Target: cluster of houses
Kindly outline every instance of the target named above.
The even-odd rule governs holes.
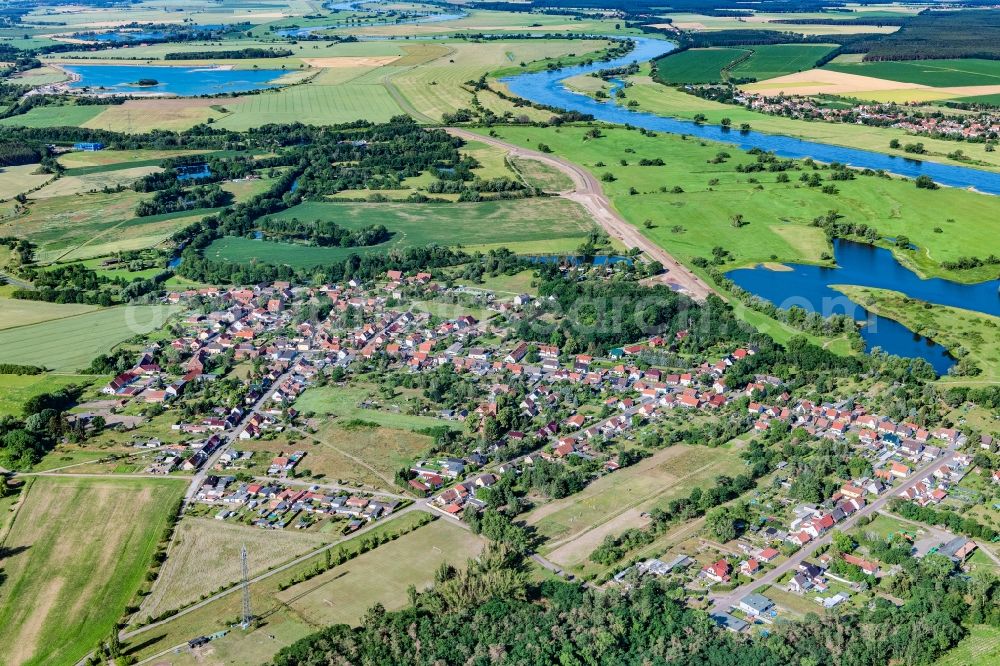
[[[392,514],[401,504],[400,500],[331,493],[315,485],[307,489],[289,487],[277,482],[238,482],[234,476],[219,476],[209,475],[198,490],[195,500],[218,508],[215,514],[216,520],[239,520],[264,529],[306,528],[324,518],[347,521],[342,530],[352,532],[366,524]]]
[[[928,114],[914,108],[921,104],[891,103],[857,104],[846,108],[825,106],[810,97],[779,95],[768,95],[740,91],[734,96],[733,101],[755,111],[798,119],[817,120],[902,129],[913,134],[961,139],[997,139],[1000,134],[1000,112],[993,110],[959,115],[939,113]]]

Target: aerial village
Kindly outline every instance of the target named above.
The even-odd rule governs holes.
[[[629,586],[645,575],[675,579],[725,627],[738,632],[779,619],[779,601],[754,590],[761,580],[822,609],[864,598],[874,579],[892,575],[893,567],[866,551],[858,538],[836,551],[828,547],[831,537],[875,519],[880,509],[894,499],[925,506],[943,504],[972,467],[971,449],[995,450],[989,435],[971,444],[959,430],[890,419],[870,412],[859,399],[823,405],[795,397],[778,377],[759,375],[735,386],[731,381],[733,365],[755,354],[753,347],[730,348],[679,371],[656,368],[655,359],[678,359],[687,331],[667,339],[655,336],[607,351],[605,357],[564,353],[558,346],[512,336],[514,324],[541,304],[529,294],[499,296],[485,289],[445,285],[426,272],[408,275],[392,270],[377,282],[300,287],[281,282],[240,289],[209,288],[169,293],[164,301],[183,310],[165,338],[132,351],[134,363],[103,387],[103,396],[74,415],[76,429],[100,427],[139,432],[142,420],[170,413],[177,442],[138,438],[133,441],[145,473],[195,475],[186,500],[188,513],[275,530],[335,529],[348,534],[410,506],[459,522],[485,509],[484,490],[535,465],[584,465],[593,479],[609,475],[636,461],[625,445],[659,423],[733,420],[745,423],[751,437],[767,438],[776,432],[843,446],[866,462],[864,471],[818,502],[797,502],[787,495],[795,480],[781,461],[752,523],[727,545],[702,537],[683,548],[633,562],[603,584]],[[397,480],[398,492],[350,487],[311,475],[309,445],[265,451],[258,446],[293,432],[306,438],[317,422],[297,409],[297,399],[315,385],[349,382],[354,369],[377,362],[382,376],[405,377],[446,371],[475,384],[477,400],[428,408],[427,414],[448,427],[480,433],[505,405],[515,405],[517,421],[530,426],[508,431],[496,441],[475,437],[476,447],[413,459]],[[960,565],[977,549],[973,540],[936,528],[906,546],[918,555],[941,552]],[[448,303],[447,317],[408,305],[434,299]],[[235,381],[231,372],[234,362],[251,370]],[[556,575],[573,576],[546,562]],[[481,320],[464,310],[489,313]],[[794,557],[808,548],[813,558]]]

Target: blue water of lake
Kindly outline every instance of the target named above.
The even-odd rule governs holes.
[[[924,357],[941,373],[954,363],[943,348],[916,334],[894,321],[867,313],[862,307],[850,302],[844,295],[829,287],[836,284],[851,285],[900,291],[916,299],[1000,316],[1000,279],[974,284],[963,284],[939,278],[923,279],[899,263],[889,250],[843,240],[834,240],[834,253],[837,267],[831,268],[811,265],[789,264],[790,271],[776,272],[762,267],[731,270],[726,275],[737,285],[768,300],[782,308],[796,306],[825,315],[847,314],[870,322],[860,331],[869,347],[877,346],[895,355]]]
[[[107,92],[126,94],[156,93],[183,96],[194,96],[247,91],[278,87],[274,81],[288,72],[281,70],[241,70],[183,66],[108,65],[65,65],[65,69],[80,76],[80,80],[69,84],[72,89],[101,89]],[[154,86],[135,85],[140,79],[154,79],[159,83]]]

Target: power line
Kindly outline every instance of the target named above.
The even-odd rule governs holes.
[[[240,554],[242,581],[242,619],[240,624],[241,628],[246,629],[251,625],[253,618],[251,607],[249,584],[248,561],[248,555],[246,545],[243,543]]]

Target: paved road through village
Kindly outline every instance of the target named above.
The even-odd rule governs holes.
[[[738,604],[739,600],[754,590],[767,585],[774,584],[786,573],[796,570],[800,564],[821,546],[830,542],[832,537],[832,531],[812,541],[793,554],[787,561],[780,564],[763,575],[726,593],[709,595],[715,609],[727,610]],[[950,449],[945,455],[914,472],[901,484],[888,490],[882,495],[840,523],[836,529],[845,530],[854,526],[861,517],[872,514],[880,510],[895,496],[925,479],[932,469],[951,462],[956,454]]]

